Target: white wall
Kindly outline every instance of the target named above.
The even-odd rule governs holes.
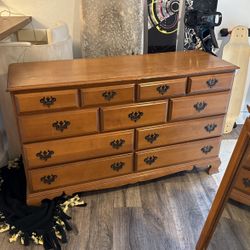
[[[74,46],[74,57],[81,57],[79,42],[80,38],[80,0],[2,0],[0,3],[0,11],[7,9],[13,12],[33,16],[33,21],[32,23],[35,28],[46,28],[52,25],[58,21],[62,21],[67,23],[69,28],[70,33],[73,38]],[[31,25],[27,27],[32,27]]]

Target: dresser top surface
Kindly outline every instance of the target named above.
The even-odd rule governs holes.
[[[234,71],[238,67],[209,54],[201,51],[189,51],[185,52],[174,52],[155,54],[150,54],[134,56],[121,56],[92,59],[83,59],[41,62],[18,63],[9,65],[8,86],[8,91],[14,91],[31,90],[51,88],[82,86],[92,86],[90,85],[113,83],[113,82],[122,83],[130,81],[137,81],[154,79],[169,78],[213,73],[217,73]]]

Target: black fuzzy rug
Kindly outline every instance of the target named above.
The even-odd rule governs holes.
[[[19,240],[24,245],[28,245],[32,242],[43,245],[46,250],[49,249],[61,250],[61,243],[67,243],[67,231],[71,231],[73,227],[70,221],[71,218],[66,213],[69,207],[80,206],[87,206],[84,202],[80,200],[79,195],[71,196],[67,196],[63,194],[59,197],[55,198],[52,200],[47,199],[43,200],[40,206],[30,206],[26,205],[26,181],[22,159],[17,159],[7,164],[9,165],[0,169],[0,232],[4,232],[8,231],[10,236],[9,241],[12,242]]]

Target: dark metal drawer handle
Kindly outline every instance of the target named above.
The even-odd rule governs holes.
[[[135,111],[137,112],[133,112],[128,115],[128,117],[129,117],[131,121],[137,122],[143,115],[144,113],[140,111]]]
[[[117,93],[114,91],[106,91],[101,95],[103,96],[105,100],[109,101],[114,98],[114,97]]]
[[[52,96],[48,97],[44,97],[40,99],[40,103],[41,103],[46,106],[50,107],[52,105],[56,102],[56,98]]]
[[[209,88],[211,88],[215,86],[217,84],[218,80],[216,78],[212,78],[210,79],[206,82]]]
[[[118,172],[121,168],[122,169],[125,164],[124,162],[115,162],[117,163],[113,163],[111,166],[111,167],[113,170]]]
[[[54,153],[54,151],[50,150],[46,151],[41,151],[35,155],[39,158],[41,159],[39,160],[43,160],[46,161],[50,158],[51,158]]]
[[[208,124],[204,127],[206,131],[210,133],[215,130],[215,129],[217,126],[217,124],[213,124],[215,123],[211,124]]]
[[[115,140],[114,139],[111,143],[110,141],[110,145],[115,149],[118,149],[123,146],[123,144],[126,142],[124,141],[126,140],[122,139],[117,140],[119,139]]]
[[[56,180],[57,176],[58,175],[52,175],[54,174],[50,175],[49,175],[41,177],[40,181],[41,179],[41,183],[42,181],[44,184],[48,184],[49,185]]]
[[[159,94],[163,95],[167,92],[170,87],[166,84],[165,85],[161,85],[156,88],[156,89],[159,93]]]
[[[243,178],[243,183],[246,188],[249,188],[250,186],[250,179],[248,178]]]
[[[146,140],[150,143],[152,144],[155,140],[156,141],[159,136],[159,134],[155,133],[151,134],[147,134],[149,135],[145,136],[145,140]]]
[[[206,108],[208,104],[207,103],[203,101],[204,102],[198,102],[193,106],[196,110],[196,111],[200,112]]]
[[[156,156],[149,156],[151,157],[146,157],[144,160],[145,163],[149,165],[151,165],[156,161],[158,157]]]
[[[203,146],[205,147],[201,148],[201,150],[204,154],[208,154],[210,151],[211,153],[211,151],[213,148],[214,147],[210,145],[206,145],[208,146]]]
[[[65,120],[63,121],[57,121],[52,124],[53,127],[58,131],[64,132],[63,131],[63,130],[68,128],[68,127],[71,123],[69,121]]]

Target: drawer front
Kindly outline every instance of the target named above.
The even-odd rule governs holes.
[[[230,92],[218,92],[220,93],[215,93],[200,95],[183,97],[181,98],[175,98],[171,99],[171,103],[170,118],[171,121],[186,119],[191,118],[195,118],[207,116],[223,114],[226,113],[230,96]]]
[[[190,77],[188,83],[189,92],[192,93],[204,92],[211,91],[227,90],[231,89],[234,77],[234,73],[227,73],[223,74],[219,74],[209,75],[202,76]]]
[[[224,116],[215,116],[217,117],[212,117],[193,120],[189,120],[184,122],[183,121],[156,126],[136,129],[137,137],[136,135],[137,140],[136,147],[139,150],[156,147],[184,142],[196,140],[206,138],[218,136],[222,135]]]
[[[63,91],[59,91],[41,92],[35,93],[19,94],[15,95],[15,99],[18,112],[23,113],[21,112],[41,111],[46,110],[44,111],[53,110],[67,108],[75,108],[79,106],[78,94],[77,90],[61,90]]]
[[[130,131],[125,131],[93,135],[64,139],[50,141],[37,143],[24,144],[23,149],[27,166],[29,168],[33,168],[57,164],[70,162],[83,160],[98,157],[132,152],[133,148],[134,130],[128,130]]]
[[[128,84],[126,85],[121,85],[102,87],[92,88],[82,89],[81,91],[82,101],[82,105],[84,106],[97,105],[105,105],[110,104],[123,103],[134,102],[134,84]]]
[[[132,173],[133,171],[133,157],[131,153],[126,155],[122,155],[111,157],[91,160],[61,165],[39,169],[31,170],[29,172],[31,187],[33,191],[45,190],[48,189],[81,183],[122,175]]]
[[[167,111],[168,101],[162,101],[160,102],[156,102],[128,105],[110,107],[106,107],[101,109],[101,119],[102,127],[103,131],[108,131],[128,128],[132,128],[141,126],[146,125],[150,125],[164,123],[166,122]]]
[[[169,80],[156,82],[146,83],[142,83],[138,85],[139,89],[138,94],[138,99],[141,101],[151,100],[158,99],[163,99],[171,96],[180,95],[184,95],[186,91],[186,82],[187,82],[186,78],[180,78],[182,79]]]
[[[86,109],[84,110],[79,110],[53,113],[36,115],[24,115],[19,117],[19,121],[21,136],[23,142],[32,142],[41,140],[61,138],[71,136],[82,135],[90,133],[99,132],[98,109]]]
[[[236,188],[240,190],[245,193],[250,195],[250,170],[243,168],[240,171],[240,172],[236,180],[235,187]]]
[[[155,149],[141,151],[136,153],[136,170],[139,171],[155,168],[162,167],[175,164],[184,163],[190,161],[216,156],[219,154],[220,142],[220,137],[217,138],[202,140],[194,142],[190,142],[186,143],[169,146]]]

